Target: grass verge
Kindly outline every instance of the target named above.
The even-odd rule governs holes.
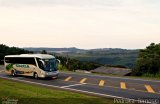
[[[0,79],[0,102],[5,101],[8,99],[11,99],[18,100],[18,104],[114,104],[113,99],[96,97],[86,95],[72,92],[67,91],[63,91],[55,89],[47,88],[41,86],[28,84],[16,82],[11,81],[3,79]]]

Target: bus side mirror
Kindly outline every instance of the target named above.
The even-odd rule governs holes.
[[[60,64],[62,62],[58,59],[56,59],[57,63]]]
[[[43,64],[41,65],[45,66],[45,62],[42,60],[38,60]]]

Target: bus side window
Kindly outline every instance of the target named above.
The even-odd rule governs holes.
[[[9,57],[5,58],[5,62],[15,64],[28,64],[36,66],[36,63],[34,58],[30,58],[20,57],[21,58],[17,57],[19,58],[15,57],[13,58],[11,57],[7,58]]]
[[[5,62],[8,63],[10,63],[10,59],[9,58],[5,58]]]

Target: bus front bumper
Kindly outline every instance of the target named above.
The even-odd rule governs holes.
[[[59,71],[54,71],[56,72],[47,72],[43,75],[38,76],[42,78],[53,77],[58,77]]]

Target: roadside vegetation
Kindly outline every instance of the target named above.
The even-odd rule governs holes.
[[[136,63],[135,69],[133,71],[133,75],[138,76],[147,77],[160,78],[160,42],[159,44],[155,44],[153,43],[151,44],[144,49],[140,50],[139,56],[138,57]]]
[[[55,57],[61,61],[61,65],[59,65],[59,70],[63,70],[74,71],[78,69],[83,70],[89,71],[101,66],[102,66],[102,64],[98,64],[93,62],[83,62],[76,59],[69,58],[67,57],[57,56]]]
[[[10,81],[8,80],[0,79],[0,102],[5,101],[8,99],[11,99],[18,100],[18,104],[113,104],[114,100],[113,99],[101,98],[97,97],[89,96],[83,94],[75,93],[67,91],[57,90],[57,89],[41,87],[41,86],[27,84]]]
[[[120,68],[128,68],[122,65],[106,65],[93,62],[80,61],[80,60],[67,57],[59,56],[57,56],[55,55],[57,59],[58,59],[62,62],[61,63],[59,66],[59,70],[70,71],[81,70],[90,71],[95,69],[101,66],[109,67]]]

